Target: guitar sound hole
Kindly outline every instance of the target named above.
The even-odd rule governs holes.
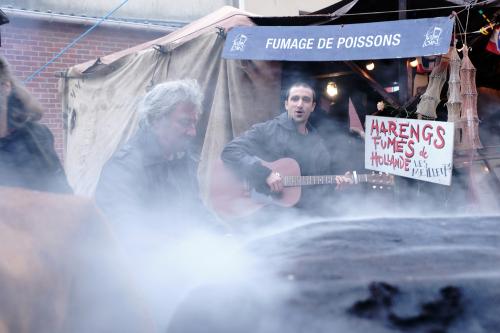
[[[273,192],[269,195],[274,199],[281,199],[283,196],[283,192]]]

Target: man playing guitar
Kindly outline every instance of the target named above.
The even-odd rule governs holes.
[[[270,193],[278,197],[285,187],[283,175],[278,171],[272,169],[271,164],[263,161],[274,161],[284,158],[290,158],[298,162],[300,169],[300,174],[304,176],[311,176],[329,174],[331,169],[332,163],[330,155],[323,141],[315,129],[309,124],[309,118],[316,105],[316,97],[314,89],[308,84],[303,82],[296,82],[288,90],[284,104],[287,113],[282,114],[271,120],[253,126],[247,131],[227,144],[222,153],[221,158],[225,165],[235,172],[238,177],[245,180],[257,192]],[[311,186],[303,188],[299,200],[295,206],[314,214],[320,213],[321,203],[327,193],[325,186]],[[342,176],[335,176],[333,182],[338,188],[353,182],[352,178],[346,175]]]

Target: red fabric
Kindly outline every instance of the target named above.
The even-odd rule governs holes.
[[[486,47],[487,50],[497,55],[500,55],[500,27],[497,27],[492,33],[492,34],[488,43]]]
[[[106,223],[91,201],[74,196],[31,191],[18,188],[0,187],[0,332],[69,332],[76,333],[99,332],[151,332],[153,327],[124,265],[122,256]]]
[[[358,114],[350,97],[349,99],[349,126],[350,130],[352,130],[358,133],[364,133],[364,130]]]
[[[417,57],[417,60],[418,64],[416,68],[416,72],[419,74],[423,74],[430,73],[433,69],[435,66],[438,57],[432,56],[430,57]]]

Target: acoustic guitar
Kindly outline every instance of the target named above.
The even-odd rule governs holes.
[[[283,192],[266,195],[256,191],[249,186],[247,182],[243,181],[239,178],[228,168],[224,164],[220,159],[215,162],[213,166],[211,182],[209,188],[209,193],[212,209],[221,217],[227,219],[237,218],[247,216],[255,212],[264,206],[272,204],[284,207],[292,207],[301,199],[301,186],[324,185],[336,185],[336,175],[326,175],[304,176],[301,175],[299,164],[293,158],[284,158],[271,162],[262,161],[263,165],[280,174],[284,187]],[[378,174],[357,174],[354,172],[351,176],[353,184],[368,183],[372,183],[379,187],[386,186],[391,186],[395,183],[392,175]]]

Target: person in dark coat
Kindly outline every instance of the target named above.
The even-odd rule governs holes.
[[[266,122],[254,125],[247,131],[227,144],[224,148],[221,157],[224,163],[252,186],[256,191],[264,193],[278,193],[283,191],[282,175],[262,164],[261,160],[270,162],[287,157],[292,158],[298,162],[302,176],[329,175],[332,163],[330,155],[323,141],[309,122],[309,118],[316,105],[316,99],[314,89],[308,84],[300,82],[294,84],[289,88],[284,105],[287,113],[283,113],[275,118]],[[315,215],[321,213],[321,198],[325,195],[327,188],[323,186],[309,186],[302,188],[301,200],[295,206]],[[345,176],[337,176],[335,180],[338,185],[342,185],[351,181]]]
[[[145,97],[139,110],[141,119],[138,131],[126,144],[116,151],[103,168],[95,193],[96,203],[112,223],[114,228],[120,232],[129,231],[131,238],[141,240],[134,233],[141,231],[162,235],[206,225],[205,220],[212,221],[212,217],[204,207],[199,197],[197,174],[197,159],[191,148],[191,144],[196,135],[196,127],[200,112],[203,97],[199,85],[194,80],[182,80],[161,83],[155,86]]]
[[[185,244],[198,248],[203,252],[208,251],[200,239],[206,240],[222,231],[217,221],[205,207],[199,197],[197,174],[198,159],[193,152],[197,124],[201,111],[203,95],[197,82],[193,80],[178,80],[160,83],[147,93],[139,107],[139,127],[136,133],[121,147],[116,151],[103,167],[95,194],[96,203],[109,222],[110,228],[118,243],[127,255],[127,264],[139,286],[140,293],[145,300],[159,331],[165,331],[168,315],[183,289],[179,286],[185,285],[189,279],[184,275],[186,268],[182,263],[191,262],[192,251],[186,254]]]
[[[63,193],[73,193],[67,181],[64,170],[54,148],[54,139],[52,134],[46,126],[38,122],[42,116],[42,108],[38,103],[15,79],[11,74],[8,64],[5,59],[0,57],[0,186],[19,187],[40,191]]]

